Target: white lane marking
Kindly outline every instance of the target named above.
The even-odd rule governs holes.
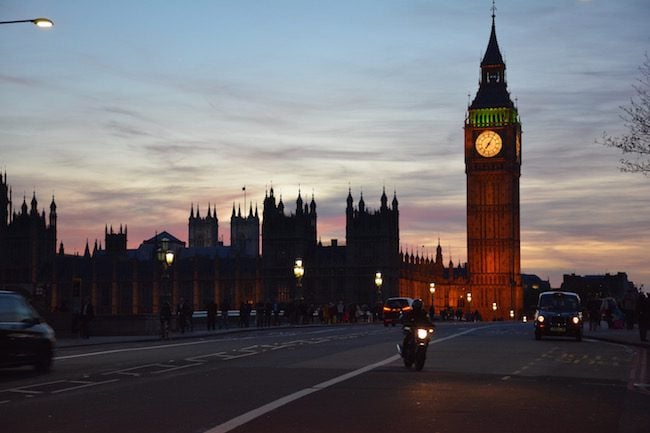
[[[113,379],[109,380],[100,382],[90,382],[74,381],[70,381],[70,383],[75,383],[79,384],[79,385],[53,391],[50,393],[55,394],[76,390],[93,386],[97,386],[118,381],[120,379]]]
[[[141,346],[130,348],[116,349],[103,351],[84,353],[72,355],[59,356],[54,358],[54,360],[63,360],[76,358],[97,356],[118,353],[137,351],[162,349],[174,347],[178,347],[202,344],[207,344],[226,341],[226,340],[215,340],[204,340],[181,343],[157,345],[155,346]]]
[[[254,337],[243,337],[223,339],[211,339],[194,341],[181,343],[165,344],[161,344],[153,346],[141,346],[129,348],[115,349],[110,350],[84,353],[69,355],[59,356],[52,358],[55,360],[63,360],[86,357],[98,356],[119,353],[148,350],[153,350],[187,346],[203,344],[209,344],[217,342],[234,341],[253,339]],[[330,341],[337,338],[337,336],[310,340],[295,340],[283,344],[288,345],[301,343],[304,344],[312,344]],[[327,332],[327,330],[322,330],[318,331],[310,332],[306,334],[313,334]],[[363,334],[354,334],[354,336],[343,336],[349,338],[356,338]]]
[[[382,366],[396,361],[402,357],[398,354],[376,363],[368,365],[321,383],[285,396],[252,410],[214,427],[204,433],[226,433],[259,417],[278,408],[311,394],[370,371]],[[474,328],[445,337],[433,340],[430,344],[440,343],[487,327]]]

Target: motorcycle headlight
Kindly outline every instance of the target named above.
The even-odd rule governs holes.
[[[428,336],[428,331],[427,329],[419,328],[417,331],[417,335],[419,339],[426,339]]]
[[[541,323],[543,323],[545,319],[543,315],[539,315],[537,318],[537,321]]]
[[[572,319],[572,323],[576,325],[578,325],[580,322],[580,318],[577,316],[573,316]]]

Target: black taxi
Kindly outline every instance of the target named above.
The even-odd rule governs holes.
[[[579,341],[582,339],[583,327],[583,319],[580,298],[576,293],[563,291],[547,291],[540,293],[534,322],[535,332],[535,339],[539,340],[544,336],[561,336],[572,337]]]

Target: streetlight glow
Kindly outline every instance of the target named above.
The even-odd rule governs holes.
[[[49,28],[53,27],[54,23],[50,19],[46,18],[37,18],[31,21],[38,27],[43,28]]]
[[[175,256],[173,251],[167,251],[165,254],[165,261],[167,265],[167,266],[171,266],[173,263]]]
[[[297,259],[295,260],[294,269],[294,276],[298,279],[302,278],[304,275],[304,271],[303,260],[301,259]]]
[[[304,275],[305,271],[302,258],[296,258],[294,264],[293,270],[296,281],[296,288],[295,299],[302,299],[303,296],[302,291],[302,279]]]
[[[379,290],[380,289],[383,283],[382,275],[381,272],[376,272],[375,277],[375,283]]]

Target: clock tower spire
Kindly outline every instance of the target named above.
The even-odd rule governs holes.
[[[468,274],[470,289],[474,299],[472,303],[486,319],[510,319],[511,313],[518,317],[523,309],[520,263],[520,212],[519,181],[521,169],[521,126],[517,110],[510,97],[507,87],[505,71],[506,67],[497,41],[495,23],[495,8],[493,2],[492,15],[492,25],[488,45],[480,65],[481,72],[478,92],[468,108],[465,124],[465,157],[467,184],[467,230]]]

